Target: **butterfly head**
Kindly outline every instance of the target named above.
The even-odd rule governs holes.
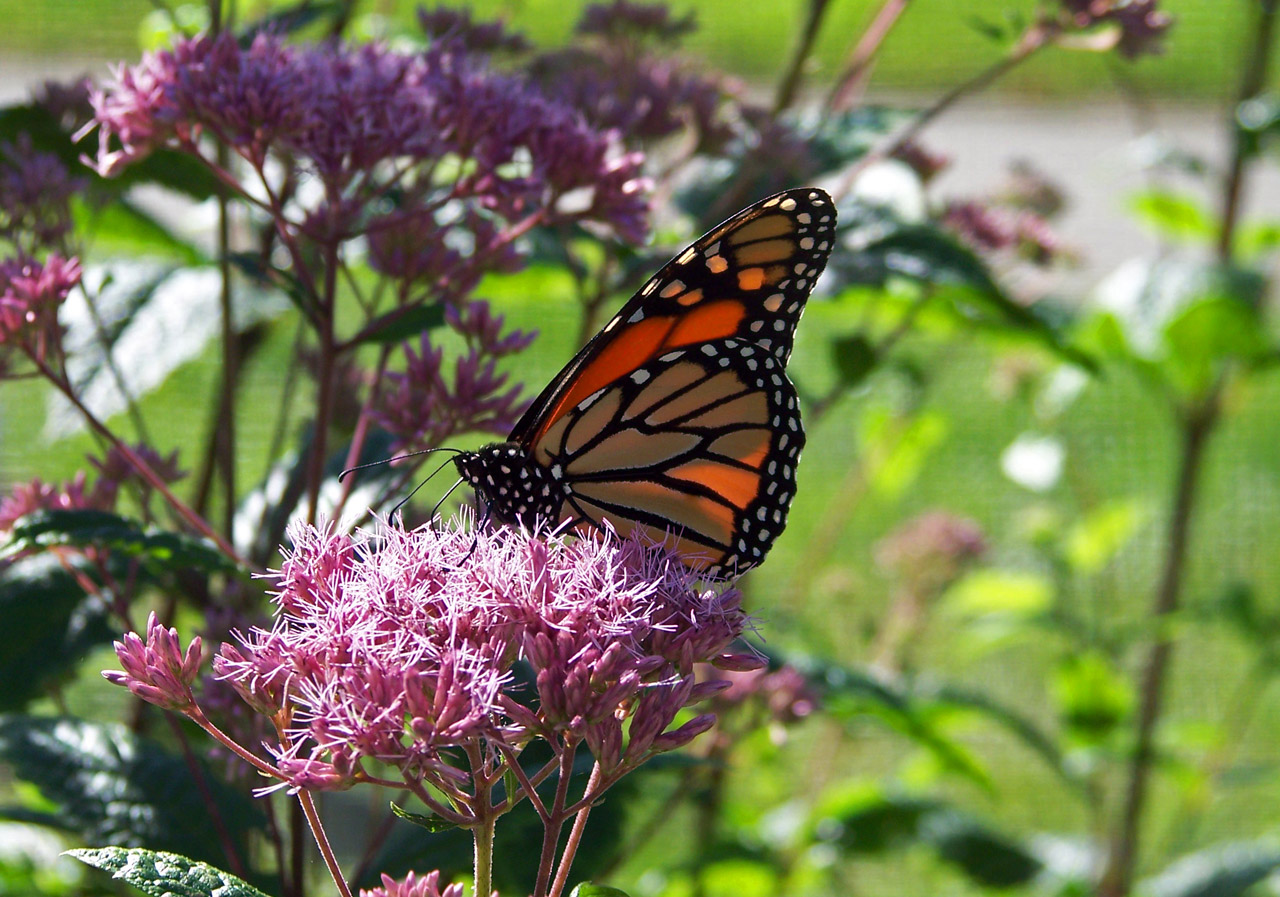
[[[548,469],[536,463],[520,444],[509,442],[488,445],[475,452],[464,452],[455,457],[454,462],[463,480],[471,485],[481,503],[487,506],[489,515],[501,522],[532,527],[539,521],[554,521],[559,519],[565,498],[564,489]]]

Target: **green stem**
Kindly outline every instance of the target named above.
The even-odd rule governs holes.
[[[1099,897],[1124,897],[1131,891],[1139,840],[1139,829],[1151,768],[1155,759],[1154,734],[1162,707],[1167,669],[1174,645],[1162,623],[1179,608],[1186,563],[1190,527],[1204,450],[1216,422],[1217,399],[1215,395],[1204,408],[1185,417],[1182,430],[1182,452],[1167,540],[1164,565],[1150,614],[1157,635],[1141,675],[1135,741],[1130,761],[1118,826],[1112,837],[1107,863],[1098,890]]]
[[[798,43],[778,88],[773,106],[773,115],[778,115],[790,107],[794,101],[802,80],[805,65],[811,54],[813,45],[820,30],[823,17],[829,5],[829,0],[809,0],[805,24]]]

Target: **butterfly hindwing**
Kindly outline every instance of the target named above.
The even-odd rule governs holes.
[[[714,574],[722,569],[745,569],[758,564],[784,525],[794,486],[795,464],[804,441],[795,392],[774,354],[746,340],[734,337],[668,351],[577,405],[559,419],[533,448],[533,460],[551,470],[566,492],[559,519],[597,524],[606,519],[622,535],[639,526],[657,541],[675,533],[687,562]]]

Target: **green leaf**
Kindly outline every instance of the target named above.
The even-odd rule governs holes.
[[[117,635],[109,623],[109,612],[98,597],[87,597],[74,576],[50,555],[21,559],[0,569],[0,617],[5,623],[0,629],[0,680],[6,684],[0,691],[0,712],[20,710],[59,680],[72,674],[92,648],[109,643]]]
[[[201,786],[212,796],[220,823],[242,858],[249,833],[261,827],[263,818],[250,798],[220,782],[203,762],[195,761],[202,782],[196,783],[187,760],[114,724],[100,724],[72,718],[0,715],[0,759],[11,767],[15,778],[31,783],[46,800],[56,805],[58,825],[85,841],[175,851],[206,861],[224,862],[220,838],[210,836],[215,831]]]
[[[271,12],[256,19],[241,31],[237,39],[242,47],[248,48],[259,34],[286,35],[294,34],[314,24],[338,22],[350,9],[349,4],[335,0],[302,0],[297,3]]]
[[[589,883],[584,882],[576,886],[572,891],[570,897],[628,897],[627,893],[620,889],[607,886]]]
[[[1270,219],[1246,223],[1237,230],[1236,247],[1241,256],[1251,258],[1273,252],[1280,248],[1280,220]]]
[[[878,790],[856,787],[843,793],[825,796],[815,813],[815,822],[828,829],[831,821],[838,823],[838,842],[846,851],[856,854],[882,853],[888,850],[900,848],[918,840],[923,822],[928,815],[938,811],[942,805],[937,800],[884,794]]]
[[[296,308],[305,314],[310,314],[315,307],[315,298],[311,290],[306,287],[293,272],[284,270],[265,262],[258,253],[241,252],[228,254],[229,262],[251,280],[265,287],[278,290],[290,299]]]
[[[1177,257],[1151,263],[1135,260],[1124,265],[1100,284],[1095,295],[1097,308],[1085,329],[1087,336],[1098,348],[1134,366],[1162,391],[1171,391],[1189,400],[1198,400],[1230,363],[1250,368],[1270,360],[1273,356],[1259,312],[1266,282],[1258,273],[1247,269]]]
[[[1068,564],[1074,569],[1086,574],[1096,573],[1103,569],[1139,531],[1148,518],[1143,506],[1133,499],[1116,499],[1092,510],[1074,525],[1065,540],[1065,553]]]
[[[1052,691],[1059,714],[1071,734],[1087,743],[1099,743],[1107,738],[1128,719],[1135,702],[1131,686],[1126,678],[1120,675],[1108,658],[1096,651],[1068,656],[1053,674]]]
[[[352,339],[352,343],[397,343],[417,336],[423,332],[443,325],[445,320],[445,311],[443,305],[437,304],[418,305],[395,310],[373,321]]]
[[[1143,882],[1137,891],[1148,897],[1240,897],[1280,868],[1280,847],[1272,838],[1249,842],[1231,842],[1178,858],[1163,871]]]
[[[209,260],[197,247],[174,234],[155,218],[121,196],[105,205],[87,203],[77,198],[73,205],[76,232],[88,236],[95,258],[110,255],[162,255],[187,265],[206,265]]]
[[[846,388],[853,388],[861,384],[875,368],[878,360],[876,349],[863,334],[853,334],[835,339],[832,344],[832,352],[836,370],[842,385]]]
[[[96,849],[75,849],[65,852],[89,865],[111,873],[113,878],[127,882],[152,897],[267,897],[263,893],[239,878],[214,867],[177,854],[136,848],[107,847]]]
[[[105,547],[142,561],[152,573],[177,572],[195,569],[207,572],[227,572],[236,570],[237,566],[212,543],[202,538],[148,528],[115,514],[103,511],[83,510],[40,510],[20,518],[12,527],[9,543],[0,550],[0,558],[50,546]]]
[[[1190,194],[1154,189],[1135,194],[1130,201],[1130,206],[1136,216],[1164,236],[1178,240],[1189,240],[1207,243],[1217,237],[1219,226],[1213,215]]]
[[[956,865],[972,880],[986,887],[1006,888],[1027,883],[1038,874],[1042,867],[1041,862],[1015,841],[990,829],[970,818],[955,812],[934,812],[923,821],[921,838],[934,847],[941,858]]]
[[[945,597],[945,606],[948,611],[966,617],[975,618],[993,615],[1033,616],[1046,612],[1053,604],[1053,585],[1047,578],[1037,573],[990,568],[972,571],[950,588]]]
[[[418,814],[405,810],[394,802],[390,802],[390,807],[394,815],[434,833],[457,828],[457,824],[443,819],[439,816]]]
[[[836,277],[836,286],[859,284],[887,288],[894,279],[912,280],[931,292],[935,303],[946,304],[960,321],[970,326],[1004,330],[1025,335],[1067,360],[1091,370],[1097,367],[1091,358],[1065,343],[1059,331],[1060,325],[1037,308],[1018,304],[999,287],[982,258],[937,225],[902,222],[887,209],[859,204],[841,208],[841,246],[832,257],[828,277]]]

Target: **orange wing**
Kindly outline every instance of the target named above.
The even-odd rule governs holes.
[[[835,212],[828,194],[815,188],[802,188],[775,195],[741,211],[699,239],[661,269],[546,388],[511,433],[510,441],[532,447],[564,415],[585,399],[661,355],[676,349],[734,337],[769,352],[784,365],[790,355],[795,328],[814,283],[824,268],[834,239]]]

